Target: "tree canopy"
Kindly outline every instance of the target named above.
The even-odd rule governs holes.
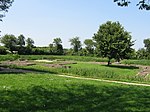
[[[34,40],[30,39],[32,38],[27,38],[26,43],[28,48],[33,48],[34,46]]]
[[[81,40],[80,42],[79,37],[74,37],[68,41],[72,44],[70,45],[74,47],[73,48],[74,52],[78,52],[81,48],[82,44],[81,46]]]
[[[142,9],[149,10],[150,10],[150,0],[138,0],[140,1],[136,4],[139,8],[139,9],[144,10]],[[119,6],[123,7],[124,6],[128,6],[131,2],[131,0],[114,0],[114,3],[115,1],[118,5]]]
[[[54,48],[54,53],[59,55],[63,54],[63,47],[61,43],[62,43],[62,42],[61,38],[54,38],[53,43],[54,43],[54,47],[53,50]],[[50,45],[50,49],[52,46],[53,45]]]
[[[93,38],[96,42],[96,44],[97,50],[98,48],[101,55],[102,53],[103,57],[107,57],[109,59],[108,64],[108,65],[110,64],[110,60],[114,58],[115,59],[118,61],[120,61],[120,59],[125,59],[128,54],[128,53],[132,52],[132,50],[131,46],[133,46],[133,42],[131,40],[131,36],[129,32],[125,31],[125,30],[119,22],[113,22],[109,21],[104,24],[102,24],[99,28],[98,32],[95,34],[94,34]]]
[[[148,54],[149,56],[150,54],[150,38],[146,39],[145,38],[144,42],[146,50],[146,51]]]
[[[18,36],[18,44],[21,48],[22,47],[25,45],[25,38],[22,34]]]
[[[15,47],[17,44],[17,38],[13,35],[6,35],[2,37],[1,38],[0,40],[3,45],[4,43],[4,46],[10,50],[12,52],[16,50],[15,48],[17,47]]]
[[[85,45],[85,47],[89,54],[93,54],[94,52],[94,43],[92,39],[85,39],[84,43]]]
[[[5,16],[5,12],[8,12],[9,7],[11,6],[14,0],[0,0],[0,19],[2,22],[2,18]]]

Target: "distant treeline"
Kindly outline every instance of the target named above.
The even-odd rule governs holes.
[[[49,46],[45,47],[39,47],[34,45],[34,41],[30,38],[24,39],[26,38],[22,35],[21,34],[18,38],[13,35],[6,35],[1,38],[1,43],[5,46],[0,46],[0,54],[4,55],[5,54],[12,54],[29,55],[68,55],[85,56],[94,56],[103,57],[98,51],[94,45],[94,41],[93,43],[92,39],[87,39],[84,41],[85,47],[83,48],[80,39],[79,41],[79,37],[75,37],[71,39],[70,38],[70,43],[73,45],[73,43],[78,43],[78,47],[76,49],[74,45],[73,48],[72,48],[64,49],[60,38],[55,38],[53,42],[54,43],[49,44]],[[145,48],[138,49],[137,51],[133,49],[132,53],[129,54],[129,59],[150,59],[150,39],[146,39],[144,40]],[[71,40],[75,40],[72,43],[71,42]],[[7,45],[8,44],[10,45]]]
[[[113,22],[109,21],[100,26],[98,31],[94,35],[91,39],[85,39],[83,43],[81,42],[79,37],[74,37],[69,40],[70,44],[73,47],[65,49],[64,49],[61,38],[54,38],[52,43],[51,43],[45,47],[39,47],[34,45],[34,40],[30,38],[25,38],[25,36],[21,34],[17,37],[11,34],[9,35],[7,34],[0,38],[0,42],[4,46],[0,46],[0,54],[9,54],[30,55],[65,55],[86,56],[91,56],[100,57],[104,58],[105,57],[109,59],[109,61],[114,58],[117,62],[123,59],[150,59],[150,38],[146,39],[143,41],[145,46],[137,51],[131,47],[134,45],[134,41],[132,41],[130,33],[125,30],[119,22]]]

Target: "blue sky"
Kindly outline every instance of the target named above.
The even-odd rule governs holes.
[[[6,13],[6,16],[0,24],[0,28],[2,32],[1,35],[9,34],[13,34],[16,36],[23,34],[26,38],[30,37],[35,41],[35,45],[40,46],[47,46],[52,42],[54,38],[59,37],[62,39],[63,45],[66,49],[70,47],[69,39],[73,37],[78,36],[82,42],[88,38],[92,38],[93,34],[96,33],[100,25],[108,21],[119,21],[124,27],[127,31],[131,33],[133,40],[136,40],[134,47],[136,49],[143,48],[143,40],[150,37],[150,24],[149,20],[150,16],[150,11],[142,11],[137,9],[135,1],[127,8],[123,8],[119,7],[111,0],[15,0],[12,7],[10,8],[8,13]]]

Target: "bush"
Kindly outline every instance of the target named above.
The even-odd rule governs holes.
[[[0,46],[0,54],[4,55],[7,54],[7,48],[3,46]]]

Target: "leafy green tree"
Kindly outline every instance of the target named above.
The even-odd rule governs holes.
[[[81,48],[79,52],[78,53],[79,56],[88,56],[89,55],[87,50],[85,48]]]
[[[59,38],[55,38],[53,41],[54,44],[55,54],[62,55],[63,53],[63,47],[61,43],[62,43],[62,40]]]
[[[120,60],[125,58],[127,54],[131,52],[132,50],[131,46],[133,46],[133,42],[131,40],[131,36],[129,32],[125,31],[125,30],[119,22],[113,22],[109,21],[104,24],[102,24],[99,28],[98,32],[95,35],[94,33],[93,39],[96,41],[97,49],[99,49],[100,55],[101,53],[103,57],[107,57],[108,59],[108,65],[110,65],[110,60],[114,58],[115,59],[119,62]]]
[[[150,56],[150,38],[146,39],[145,38],[144,42],[146,50],[147,57],[149,60]]]
[[[27,38],[26,42],[26,46],[29,48],[33,48],[34,46],[34,40],[30,38]]]
[[[53,54],[54,52],[54,45],[53,44],[49,44],[49,50],[50,54]]]
[[[49,49],[49,47],[36,47],[32,48],[32,54],[35,55],[46,55],[50,54]]]
[[[11,52],[16,50],[17,42],[17,38],[13,35],[7,35],[7,34],[0,39],[0,40],[2,44],[5,44],[3,45],[11,51]]]
[[[2,19],[5,15],[5,12],[8,12],[9,7],[11,6],[14,0],[0,0],[0,13],[1,11],[0,16],[0,21],[2,21]]]
[[[79,37],[75,37],[71,39],[68,41],[72,44],[70,45],[73,46],[73,51],[76,53],[80,50],[82,45],[81,44],[81,40],[80,42]]]
[[[22,34],[20,35],[19,35],[17,39],[18,40],[18,44],[17,42],[18,45],[17,48],[18,54],[26,54],[25,42],[25,38]]]
[[[26,43],[26,54],[32,54],[32,49],[34,46],[34,42],[31,38],[27,38]]]
[[[147,52],[150,53],[150,38],[144,40],[145,47]]]
[[[62,55],[64,52],[62,44],[62,42],[61,38],[55,38],[53,41],[53,43],[50,43],[49,46],[49,53],[52,54],[58,55]]]
[[[88,52],[88,54],[93,54],[94,52],[94,43],[92,39],[86,39],[84,42],[84,44],[87,46],[85,47]]]
[[[3,46],[0,46],[0,54],[4,54],[3,55],[7,54],[7,48]]]
[[[139,2],[135,5],[139,6],[139,9],[144,10],[142,9],[149,10],[150,10],[150,0],[139,0]],[[118,5],[119,6],[123,7],[124,6],[128,6],[131,2],[131,0],[114,0],[114,3],[115,1]]]
[[[23,35],[19,35],[21,36],[18,36],[18,45],[22,48],[24,45],[25,47],[25,37]]]
[[[62,40],[59,38],[55,38],[53,41],[54,44],[57,45],[62,43]]]
[[[147,54],[146,49],[143,48],[139,49],[136,53],[137,60],[138,59],[146,59],[147,58]]]

